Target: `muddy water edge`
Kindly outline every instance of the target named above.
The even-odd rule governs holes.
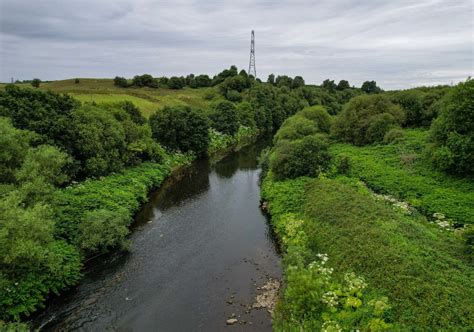
[[[136,218],[130,238],[131,246],[128,253],[117,252],[96,259],[88,265],[83,281],[78,286],[59,297],[49,300],[46,309],[34,318],[33,325],[45,331],[223,331],[229,330],[271,331],[271,321],[268,304],[281,277],[281,265],[276,243],[266,217],[259,208],[260,193],[259,182],[260,170],[257,164],[257,158],[265,144],[261,142],[246,147],[214,163],[207,160],[199,160],[167,179],[159,189],[152,193]],[[238,320],[232,325],[228,325],[228,319]]]

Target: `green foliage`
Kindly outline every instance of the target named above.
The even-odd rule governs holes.
[[[290,141],[284,140],[278,143],[273,150],[270,159],[270,168],[276,179],[294,178],[302,176],[318,176],[320,172],[328,169],[331,162],[331,155],[328,150],[328,144],[324,142],[319,138],[314,136],[306,136],[300,140]]]
[[[33,136],[31,132],[14,128],[11,123],[10,119],[4,117],[0,117],[0,146],[2,147],[0,150],[0,182],[5,183],[12,183],[15,181],[14,172],[22,163],[25,155],[29,147],[30,141]]]
[[[324,107],[317,105],[318,106],[306,107],[297,114],[314,122],[317,128],[317,132],[329,134],[331,129],[332,123],[333,122],[332,118],[325,109]]]
[[[138,75],[134,76],[133,80],[131,85],[137,87],[146,87],[155,88],[159,87],[155,79],[149,74],[145,74],[141,75]]]
[[[351,88],[350,87],[349,82],[346,80],[340,80],[336,88],[338,89],[336,90],[342,90],[340,91],[347,89]]]
[[[119,246],[125,248],[127,245],[126,237],[129,232],[127,227],[130,222],[129,211],[122,209],[114,211],[103,209],[99,209],[85,212],[83,221],[79,224],[78,231],[77,242],[80,248],[87,254],[101,251],[104,252],[111,247]]]
[[[395,141],[391,144],[385,145],[358,147],[346,144],[333,144],[329,150],[336,156],[343,154],[350,157],[352,165],[351,175],[363,181],[376,192],[387,193],[407,202],[429,217],[434,213],[442,213],[458,224],[472,223],[474,219],[474,210],[471,205],[474,200],[474,182],[468,178],[462,179],[448,176],[444,173],[430,169],[430,162],[424,155],[428,132],[421,130],[403,130],[404,139]],[[404,158],[410,155],[411,162],[407,163]]]
[[[97,210],[120,211],[127,223],[131,222],[133,214],[139,209],[141,203],[146,201],[149,190],[161,183],[170,170],[171,163],[159,164],[146,162],[134,167],[130,167],[118,173],[99,179],[91,179],[56,192],[52,204],[54,208],[57,235],[70,241],[80,247],[84,229],[79,232],[79,227],[86,219],[92,217],[87,213]],[[114,218],[107,216],[106,220],[113,222],[110,227],[119,230],[123,222],[122,218]],[[116,244],[123,243],[120,230],[112,233],[119,236],[115,239]],[[92,224],[84,228],[89,229],[97,225]],[[108,246],[114,241],[108,239]],[[89,248],[94,248],[92,244]]]
[[[274,142],[277,143],[283,140],[294,140],[303,138],[303,137],[315,134],[319,131],[314,121],[312,121],[298,114],[286,119],[282,126],[274,136]]]
[[[394,128],[387,131],[388,132],[384,135],[383,142],[385,144],[392,144],[401,142],[404,139],[405,135],[403,130],[399,128]]]
[[[364,95],[353,98],[349,103],[345,105],[343,110],[336,119],[334,127],[334,132],[335,136],[344,141],[357,145],[363,145],[383,140],[385,133],[393,127],[402,124],[405,119],[405,115],[401,108],[393,103],[384,95],[376,94],[378,95]]]
[[[241,126],[249,127],[250,128],[256,128],[255,111],[252,106],[249,102],[243,102],[238,104],[237,103],[236,109],[238,120]]]
[[[472,317],[468,314],[473,310],[473,289],[470,284],[474,270],[461,258],[462,244],[453,234],[447,234],[418,216],[403,215],[381,201],[376,201],[364,187],[350,179],[344,178],[334,180],[301,178],[284,181],[275,181],[270,172],[262,185],[262,197],[267,200],[273,223],[285,249],[284,257],[286,282],[282,303],[277,307],[275,329],[280,330],[319,330],[323,324],[335,326],[345,330],[357,329],[366,330],[378,328],[387,329],[416,329],[420,327],[435,329],[451,328],[463,330],[473,325]],[[352,293],[345,290],[355,287],[359,290]],[[329,274],[329,279],[324,279],[324,273]],[[325,251],[329,256],[320,255]],[[328,263],[320,264],[328,259]]]
[[[228,90],[225,95],[226,99],[232,102],[238,102],[242,101],[242,97],[238,91],[234,90]]]
[[[420,126],[422,122],[423,110],[421,93],[419,91],[411,90],[401,91],[397,93],[392,97],[392,101],[400,105],[404,110],[406,114],[406,126]]]
[[[0,115],[9,117],[16,128],[33,131],[40,135],[44,143],[54,143],[59,146],[63,147],[67,147],[68,134],[71,120],[71,114],[74,109],[78,107],[78,102],[69,96],[29,89],[21,89],[14,85],[7,85],[4,91],[0,91]]]
[[[186,153],[192,152],[199,156],[204,156],[207,152],[209,141],[208,129],[209,129],[208,121],[202,113],[189,107],[181,107],[167,107],[154,113],[149,119],[150,126],[153,134],[153,138],[165,146],[173,150],[178,150]]]
[[[174,77],[170,77],[167,84],[170,89],[183,89],[186,83],[183,77],[179,77],[173,76]]]
[[[47,201],[54,190],[54,186],[60,186],[69,180],[69,176],[66,172],[66,168],[71,162],[71,158],[65,153],[52,146],[42,145],[35,148],[30,148],[27,152],[21,167],[15,173],[16,181],[22,185],[19,189],[23,203],[28,206],[32,205],[36,202]]]
[[[209,117],[211,121],[211,126],[218,131],[230,135],[234,135],[238,130],[239,126],[239,122],[236,108],[234,104],[228,101],[221,101],[214,106],[211,113]]]
[[[474,174],[473,164],[474,166],[474,80],[470,79],[463,83],[459,83],[445,98],[441,106],[439,116],[433,123],[431,129],[431,139],[433,143],[431,150],[433,163],[437,168],[451,173],[463,175],[469,175]]]
[[[80,82],[79,78],[75,78],[74,82],[75,84],[79,84]]]
[[[61,241],[55,240],[53,236],[54,225],[51,215],[51,207],[43,204],[36,204],[26,209],[22,204],[20,196],[17,192],[13,191],[0,201],[0,288],[2,292],[0,299],[0,319],[19,319],[20,315],[27,315],[36,309],[51,291],[55,292],[74,283],[79,279],[81,266],[79,253],[71,246]]]
[[[81,172],[87,176],[98,176],[105,175],[111,172],[120,170],[124,164],[121,155],[126,148],[125,135],[125,131],[122,125],[108,112],[104,112],[101,108],[89,104],[83,106],[73,113],[71,126],[74,128],[71,134],[72,138],[70,143],[75,156],[81,163]]]
[[[39,87],[41,83],[41,80],[37,78],[35,78],[31,81],[31,85],[36,88],[40,88]]]
[[[362,91],[369,94],[378,93],[380,93],[382,90],[377,86],[375,81],[366,81],[362,83],[361,89]]]
[[[114,79],[114,85],[119,87],[126,88],[129,86],[127,79],[123,77],[116,76]]]
[[[300,88],[304,86],[305,86],[305,82],[303,78],[304,77],[299,76],[295,76],[292,82],[291,87],[293,89]]]

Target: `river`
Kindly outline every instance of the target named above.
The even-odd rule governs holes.
[[[84,279],[78,286],[62,295],[48,301],[46,309],[35,317],[32,324],[46,331],[232,331],[271,331],[270,314],[264,309],[252,309],[257,294],[261,293],[261,288],[268,280],[281,278],[281,263],[268,221],[259,208],[260,191],[259,184],[260,170],[256,161],[263,145],[255,144],[231,154],[213,165],[207,160],[200,160],[167,179],[159,189],[152,193],[135,220],[130,238],[130,249],[128,253],[116,252],[96,259],[87,266]],[[239,321],[233,325],[226,325],[226,321],[234,316]]]

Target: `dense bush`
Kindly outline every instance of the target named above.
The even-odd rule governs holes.
[[[337,117],[333,128],[335,136],[344,141],[357,145],[363,145],[375,142],[382,141],[386,132],[392,128],[398,126],[403,123],[405,119],[405,115],[400,106],[394,104],[384,95],[376,94],[378,95],[366,95],[353,98],[349,103],[345,105],[343,110]]]
[[[31,81],[31,85],[36,88],[40,88],[39,87],[41,83],[41,80],[37,78],[35,78]]]
[[[315,122],[298,114],[291,117],[286,120],[281,127],[277,132],[274,137],[274,142],[277,143],[283,140],[293,140],[300,139],[306,136],[312,135],[318,133],[318,128]]]
[[[211,125],[213,128],[225,134],[233,135],[238,132],[239,125],[239,121],[236,108],[232,102],[227,101],[223,101],[216,104],[213,108],[210,115]]]
[[[406,126],[421,126],[425,122],[424,120],[425,116],[424,111],[425,111],[422,103],[423,99],[423,93],[419,91],[415,90],[408,90],[397,92],[392,98],[393,102],[400,105],[404,110],[406,114]],[[427,119],[428,121],[431,119]]]
[[[208,121],[201,111],[195,110],[189,107],[178,106],[176,107],[167,107],[154,113],[150,116],[149,121],[153,135],[153,138],[163,145],[173,150],[178,150],[184,152],[192,152],[199,156],[206,156],[209,143],[209,135],[208,131],[209,127]]]
[[[362,83],[361,89],[362,91],[369,94],[377,93],[381,92],[381,90],[377,85],[375,81],[366,81]]]
[[[40,135],[43,143],[54,143],[62,147],[68,147],[68,133],[70,130],[71,112],[79,106],[79,102],[67,95],[61,95],[51,92],[46,92],[29,89],[21,89],[14,85],[7,85],[4,91],[0,91],[0,116],[5,116],[9,117],[16,128],[33,131]]]
[[[228,90],[225,95],[226,99],[232,102],[238,102],[242,101],[242,97],[240,93],[238,91],[234,90]]]
[[[151,74],[144,74],[142,75],[135,75],[132,81],[132,86],[139,87],[144,87],[157,88],[158,86],[157,82],[156,81]]]
[[[439,116],[433,123],[431,129],[431,138],[434,144],[431,150],[433,163],[437,167],[442,170],[457,174],[466,175],[474,174],[474,80],[470,79],[463,83],[459,83],[445,98],[441,106]]]
[[[398,143],[404,139],[405,135],[402,129],[396,128],[394,128],[390,130],[384,135],[383,142],[383,143],[388,144]]]
[[[114,79],[114,85],[120,87],[125,88],[129,86],[127,79],[123,77],[116,76]]]
[[[333,122],[332,118],[325,109],[324,107],[317,105],[319,106],[307,107],[302,110],[297,114],[308,119],[314,122],[319,132],[329,134],[331,129],[332,123]]]
[[[319,138],[314,136],[306,136],[300,140],[292,141],[283,140],[275,146],[270,157],[270,168],[276,179],[296,178],[302,176],[318,176],[320,172],[328,169],[331,162],[331,155],[328,150],[328,144]]]
[[[250,103],[246,102],[241,102],[243,103],[239,103],[236,107],[237,115],[239,123],[243,126],[251,128],[256,128],[255,111]]]
[[[0,183],[11,183],[15,182],[15,170],[20,167],[29,147],[31,139],[34,136],[33,133],[26,130],[17,129],[13,127],[9,118],[0,117],[0,144],[1,148],[0,153]]]

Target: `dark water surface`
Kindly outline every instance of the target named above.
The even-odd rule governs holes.
[[[49,301],[47,309],[35,318],[34,324],[46,331],[172,331],[271,330],[270,314],[264,309],[245,312],[253,303],[258,290],[269,278],[281,278],[280,260],[266,219],[259,208],[260,189],[258,183],[260,171],[257,166],[256,158],[262,148],[257,144],[230,155],[213,166],[207,161],[200,161],[165,182],[161,188],[152,194],[150,200],[143,208],[137,217],[131,237],[131,246],[129,254],[117,253],[97,259],[88,267],[85,278],[79,286],[60,297]],[[241,324],[226,327],[226,321],[234,313]]]

